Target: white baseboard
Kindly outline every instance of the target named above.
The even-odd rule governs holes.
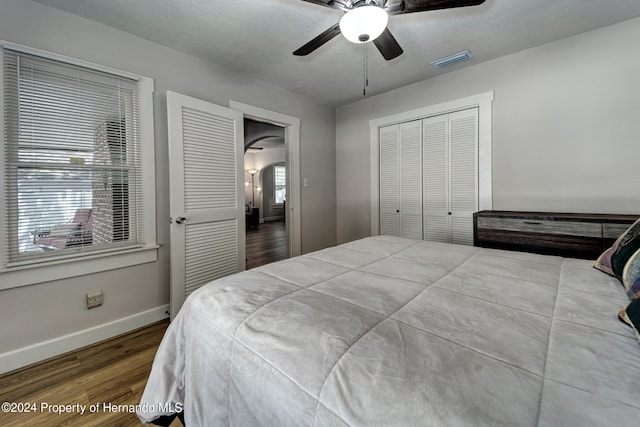
[[[284,219],[284,216],[280,215],[281,216],[276,216],[266,217],[264,218],[263,222],[278,221]]]
[[[0,374],[2,374],[76,350],[117,336],[151,324],[169,317],[167,313],[170,305],[164,305],[104,324],[35,344],[5,353],[0,354]]]

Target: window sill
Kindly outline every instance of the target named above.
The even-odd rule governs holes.
[[[8,289],[69,278],[143,264],[157,261],[157,253],[158,245],[148,245],[138,248],[121,250],[114,252],[110,252],[47,262],[41,262],[0,269],[0,290]]]

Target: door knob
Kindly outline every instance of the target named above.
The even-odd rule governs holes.
[[[182,224],[186,222],[186,218],[181,216],[180,216],[176,218],[176,223],[178,224]]]

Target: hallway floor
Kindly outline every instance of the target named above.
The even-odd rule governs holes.
[[[250,229],[246,231],[246,268],[249,269],[287,258],[286,235],[286,225],[284,221],[269,221],[259,225],[258,229]]]

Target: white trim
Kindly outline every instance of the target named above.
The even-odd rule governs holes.
[[[246,118],[261,120],[266,120],[274,124],[285,127],[285,153],[289,179],[289,186],[287,194],[287,228],[289,237],[288,242],[288,250],[290,256],[294,256],[301,255],[301,215],[300,172],[300,119],[296,117],[290,116],[280,113],[230,100],[229,107],[243,113]]]
[[[4,97],[4,73],[2,70],[0,73],[0,215],[5,219],[3,224],[0,224],[0,266],[5,266],[9,259],[8,248],[8,228],[6,219],[8,218],[8,205],[6,202],[6,195],[5,191],[6,187],[5,159],[7,158],[7,145],[5,139],[5,125],[4,118],[5,114]],[[0,64],[4,64],[4,51],[0,48]]]
[[[469,108],[478,107],[479,111],[478,126],[478,133],[479,203],[479,210],[492,210],[492,103],[494,99],[494,91],[489,91],[483,93],[467,97],[375,119],[369,120],[370,134],[370,182],[371,210],[371,235],[379,235],[379,131],[381,127],[453,112]]]
[[[0,284],[0,290],[13,288],[74,277],[123,268],[157,261],[157,245],[149,245],[141,248],[114,251],[98,254],[87,254],[70,259],[65,259],[35,264],[29,264],[10,268],[0,269],[0,276],[2,280]]]
[[[471,96],[416,109],[405,112],[370,120],[369,125],[377,128],[389,125],[401,123],[408,121],[417,120],[432,116],[443,114],[477,106],[480,107],[490,107],[494,99],[494,91],[487,92]]]
[[[124,71],[99,64],[45,51],[13,43],[0,40],[0,44],[2,48],[9,49],[13,51],[36,56],[86,68],[111,74],[137,81],[141,79],[141,76]]]
[[[145,244],[150,245],[155,245],[157,241],[156,230],[156,207],[155,144],[153,95],[155,91],[155,81],[151,78],[139,76],[139,112],[141,144],[142,189],[143,205],[143,239]]]
[[[0,375],[20,368],[77,350],[149,325],[167,318],[169,305],[164,305],[113,321],[66,335],[0,354]]]

